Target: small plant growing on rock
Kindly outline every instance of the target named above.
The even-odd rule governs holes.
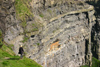
[[[30,37],[24,37],[22,42],[25,43],[29,38]]]
[[[27,25],[27,24],[24,20],[24,22],[21,22],[20,24],[24,29]]]
[[[45,16],[41,13],[39,16],[42,18]]]
[[[40,44],[41,43],[37,43],[38,47]]]
[[[38,28],[33,28],[33,31],[38,31]]]

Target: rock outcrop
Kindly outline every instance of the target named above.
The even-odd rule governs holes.
[[[0,0],[0,29],[3,33],[4,35],[5,33],[5,31],[12,25],[14,25],[15,21],[15,16],[14,8],[13,4],[14,6],[14,1],[10,0],[9,2],[8,0],[6,1]]]
[[[63,1],[53,0],[32,0],[32,2],[30,2],[30,6],[32,7],[31,11],[32,10],[34,15],[33,20],[27,20],[26,23],[26,28],[22,29],[24,28],[20,26],[21,20],[16,19],[15,10],[14,6],[11,6],[7,10],[11,12],[6,17],[6,22],[7,27],[6,28],[4,40],[8,43],[10,44],[14,44],[14,48],[13,49],[16,54],[18,54],[18,49],[20,44],[21,44],[25,47],[24,48],[26,55],[26,57],[33,59],[44,67],[78,67],[82,65],[89,64],[90,66],[92,61],[91,44],[91,33],[92,27],[95,23],[96,17],[95,19],[94,12],[94,7],[85,3],[78,1],[73,2],[73,0],[68,0],[70,1],[64,0]],[[28,37],[27,41],[23,42],[25,36]],[[15,3],[12,1],[10,2],[6,1],[6,5],[8,3],[12,3],[12,5]],[[12,8],[12,10],[9,9]],[[33,30],[34,28],[35,32]],[[2,2],[4,2],[3,0]],[[7,20],[8,18],[8,22]],[[26,31],[28,32],[25,32]]]
[[[40,48],[38,52],[36,53],[35,53],[36,51],[33,52],[32,48],[30,51],[29,51],[30,53],[32,49],[33,54],[33,56],[31,52],[30,56],[30,58],[35,60],[45,67],[73,67],[71,66],[76,67],[82,65],[84,65],[86,63],[91,65],[92,54],[91,51],[91,31],[92,27],[95,23],[95,19],[96,20],[94,15],[94,11],[92,6],[90,6],[86,9],[82,9],[78,11],[72,11],[64,14],[58,15],[58,16],[51,19],[49,23],[48,22],[44,28],[43,26],[42,32],[37,35],[39,36],[36,37],[33,38],[29,41],[32,41],[35,45],[36,41],[34,40],[37,39],[37,38],[38,37],[39,41],[41,41],[36,43],[39,43],[40,43]],[[31,46],[29,46],[29,44],[28,45],[31,49],[32,47],[32,43],[31,45],[30,43]]]

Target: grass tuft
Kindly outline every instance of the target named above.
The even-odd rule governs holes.
[[[24,43],[25,42],[30,38],[28,37],[24,37],[22,42]]]
[[[45,16],[41,13],[39,16],[42,18]]]

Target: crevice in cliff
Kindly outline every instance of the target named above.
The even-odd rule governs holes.
[[[89,53],[89,49],[90,51],[89,46],[89,39],[86,39],[85,42],[85,64],[89,65],[90,67],[91,62],[91,60],[90,62],[91,57]]]
[[[91,1],[87,1],[88,4],[93,5],[96,12],[95,13],[96,19],[96,23],[92,28],[91,37],[92,47],[91,51],[92,50],[93,57],[94,57],[100,60],[100,56],[99,58],[100,54],[99,56],[100,50],[99,52],[100,46],[99,47],[100,43],[99,40],[100,42],[100,19],[99,21],[100,17],[100,0],[93,0]]]
[[[88,26],[87,26],[89,29],[89,19],[88,12],[86,12],[85,11],[86,17],[88,20]]]
[[[98,55],[97,52],[98,54],[97,48],[98,48],[97,35],[99,35],[95,32],[97,32],[97,29],[98,25],[96,21],[96,24],[93,26],[91,36],[92,48],[91,48],[93,56],[98,59]]]
[[[43,7],[45,10],[45,5],[46,1],[44,0],[43,1]]]
[[[85,41],[85,55],[89,54],[88,53],[88,48],[89,40],[87,38]]]

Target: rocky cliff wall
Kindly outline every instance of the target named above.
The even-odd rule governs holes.
[[[72,11],[68,13],[59,15],[58,16],[51,19],[49,23],[48,22],[44,28],[43,26],[42,32],[36,37],[33,37],[33,38],[29,40],[34,43],[33,44],[38,43],[41,45],[37,47],[40,47],[39,51],[34,51],[31,43],[29,47],[29,43],[28,46],[30,50],[29,52],[31,52],[29,56],[30,58],[35,60],[45,67],[77,67],[81,65],[84,65],[85,63],[90,64],[91,58],[92,58],[91,51],[91,44],[90,44],[91,39],[90,35],[91,37],[91,32],[90,32],[92,28],[92,27],[94,24],[96,19],[95,19],[93,7],[91,6],[89,6],[86,10]],[[40,42],[35,43],[37,42],[36,41],[34,41],[38,38],[37,37],[39,37]],[[31,47],[32,49],[30,49]],[[33,56],[32,54],[33,52]],[[36,52],[38,53],[35,53]]]
[[[9,27],[14,25],[15,22],[16,24],[15,13],[14,7],[13,4],[14,6],[14,1],[13,0],[7,1],[9,0],[6,1],[0,0],[0,31],[1,29],[4,35],[5,33],[5,32]]]
[[[19,22],[20,23],[16,18],[15,6],[14,5],[15,1],[13,0],[0,0],[0,30],[2,31],[3,35],[3,40],[7,43],[11,45],[12,43],[9,42],[18,36],[20,32],[23,32],[23,30],[21,26],[19,26]]]
[[[10,14],[13,12],[10,12],[9,17],[11,21],[10,20],[8,25],[7,23],[7,26],[11,26],[5,31],[5,35],[4,39],[7,43],[12,44],[14,45],[13,49],[16,54],[18,54],[18,49],[21,44],[23,45],[27,57],[28,57],[35,60],[35,61],[39,63],[44,67],[78,67],[85,64],[85,63],[90,64],[91,62],[92,55],[91,52],[91,31],[92,27],[95,23],[96,18],[95,20],[94,11],[95,13],[93,6],[87,5],[89,4],[84,4],[82,3],[77,5],[77,4],[72,2],[68,3],[60,1],[58,1],[62,3],[57,3],[59,5],[56,5],[56,1],[56,0],[52,1],[55,2],[53,5],[47,6],[45,5],[51,2],[47,1],[46,0],[46,4],[42,4],[42,6],[44,5],[45,7],[45,9],[41,7],[40,6],[37,10],[35,6],[33,9],[33,13],[34,15],[33,20],[29,20],[25,23],[27,24],[25,30],[29,31],[25,33],[23,28],[22,28],[20,24],[21,22],[20,20],[18,21],[15,16],[15,12],[14,10],[14,15]],[[24,43],[23,41],[25,37],[29,37],[28,38]],[[38,31],[32,31],[32,29],[37,29],[38,26]],[[32,0],[31,5],[32,6],[34,1],[35,0]],[[72,4],[70,5],[68,7],[68,4]],[[7,0],[6,3],[9,3]],[[15,9],[12,5],[13,9]],[[14,20],[12,19],[15,18]],[[8,11],[10,11],[9,9]],[[11,11],[13,11],[12,9]],[[43,1],[44,3],[44,0]]]

